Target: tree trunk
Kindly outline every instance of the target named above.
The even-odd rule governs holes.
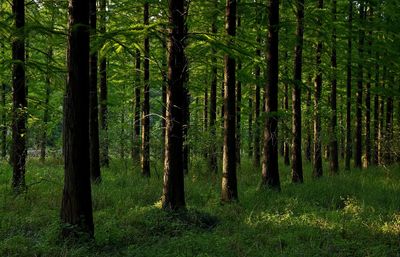
[[[379,139],[377,143],[378,145],[378,152],[379,162],[380,166],[385,164],[384,157],[384,130],[385,130],[384,126],[385,106],[384,96],[380,96],[379,108],[379,112],[380,114],[378,135]],[[382,85],[381,87],[383,91],[384,90],[386,82],[387,74],[387,66],[385,65],[383,66]]]
[[[350,162],[352,155],[352,135],[351,118],[352,86],[352,31],[353,9],[353,5],[352,0],[349,0],[348,6],[349,4],[348,16],[349,14],[348,23],[348,36],[347,59],[347,72],[346,93],[347,97],[346,98],[346,143],[345,164],[345,169],[350,171]]]
[[[314,134],[313,147],[313,177],[316,178],[323,176],[322,161],[321,133],[321,128],[320,105],[322,86],[322,69],[321,64],[322,50],[323,44],[320,38],[317,44],[316,55],[316,77],[314,83],[314,126],[313,130]],[[321,34],[322,24],[322,17],[317,17],[317,23],[319,34]],[[318,0],[318,7],[321,11],[323,8],[323,0]]]
[[[236,80],[236,161],[239,166],[241,162],[241,115],[242,93],[242,82],[238,77]],[[239,58],[237,65],[237,74],[239,74],[242,68],[242,62]],[[237,14],[237,30],[240,30],[241,24],[241,16]],[[241,0],[237,0],[237,5],[239,5]]]
[[[304,24],[304,0],[296,0],[296,19],[297,23],[296,34],[295,57],[294,62],[294,86],[292,92],[292,145],[291,166],[292,182],[297,183],[303,183],[302,151],[301,146],[302,123],[301,110],[301,98],[302,76],[302,56],[303,46]]]
[[[236,108],[235,104],[236,68],[236,62],[234,57],[228,54],[225,54],[224,59],[224,88],[225,86],[224,95],[224,131],[223,154],[222,181],[221,200],[224,202],[228,202],[238,200],[236,169],[236,144],[235,139],[236,135],[235,131],[236,127]],[[231,37],[230,44],[235,44],[234,38],[236,34],[236,20],[237,0],[226,0],[226,22],[225,26],[227,35]]]
[[[374,142],[373,153],[373,157],[372,161],[373,165],[379,165],[379,126],[380,116],[379,107],[380,105],[379,94],[375,93],[374,100],[374,119],[373,123],[374,129]],[[380,89],[379,81],[380,79],[379,69],[380,69],[379,63],[379,59],[380,59],[378,52],[376,55],[375,74],[375,88],[377,93]]]
[[[359,33],[359,39],[358,52],[359,56],[358,69],[357,81],[356,104],[356,123],[355,144],[355,148],[354,163],[356,168],[362,168],[362,110],[363,80],[363,76],[364,46],[365,34],[364,29],[360,26]],[[365,9],[364,2],[361,2],[360,7],[360,20],[362,23],[365,19]]]
[[[141,106],[141,57],[140,50],[138,49],[136,50],[135,63],[135,87],[134,91],[135,97],[134,120],[134,154],[133,159],[135,160],[139,160],[140,150],[140,136],[141,118],[140,120]]]
[[[365,168],[369,167],[371,163],[371,140],[370,142],[371,133],[370,129],[371,125],[371,100],[370,91],[372,78],[371,67],[372,64],[369,64],[367,68],[367,77],[366,90],[365,107],[366,105],[365,114],[365,127],[366,131],[365,142]],[[372,57],[372,30],[370,30],[368,34],[368,58],[371,59]],[[371,5],[369,7],[368,21],[371,25],[372,19],[373,13]]]
[[[1,110],[0,118],[1,122],[0,128],[1,146],[1,159],[5,159],[7,155],[7,124],[6,105],[6,88],[7,88],[5,83],[1,83],[1,90],[0,94]]]
[[[150,110],[150,98],[149,65],[149,60],[150,56],[149,54],[150,48],[148,35],[146,35],[144,41],[144,92],[143,96],[142,117],[142,142],[141,159],[141,163],[142,175],[148,177],[150,176],[150,116],[149,118]],[[144,5],[144,25],[147,26],[149,25],[149,3],[146,1]]]
[[[162,158],[164,158],[165,154],[165,144],[166,124],[166,105],[167,107],[166,100],[166,94],[168,79],[168,71],[167,56],[168,52],[167,45],[167,38],[163,36],[162,41],[163,48],[162,69],[162,79],[163,77],[162,86],[162,117],[161,121],[162,135],[162,148],[163,146],[162,154]]]
[[[12,187],[15,193],[20,193],[25,187],[25,167],[27,150],[26,149],[26,135],[27,105],[27,93],[25,71],[25,44],[24,33],[23,33],[25,25],[25,0],[13,0],[12,8],[15,21],[15,28],[18,33],[12,42],[12,58],[14,62],[13,67],[13,109],[12,132],[13,143],[12,146],[12,162],[13,170]]]
[[[211,51],[212,51],[211,56],[211,78],[210,101],[210,116],[209,120],[210,124],[210,151],[208,157],[209,170],[214,173],[217,173],[217,147],[215,137],[216,139],[216,127],[217,105],[217,81],[218,83],[217,74],[218,70],[217,69],[217,65],[216,50],[214,46],[212,46]],[[217,35],[217,24],[216,26],[217,18],[217,12],[218,0],[214,0],[214,13],[211,27],[211,31],[213,35]]]
[[[282,144],[283,150],[284,164],[287,166],[291,165],[290,164],[290,152],[289,147],[290,133],[286,125],[286,118],[282,128],[283,126],[283,139]],[[285,81],[284,84],[284,106],[283,106],[286,113],[290,112],[289,111],[289,86],[287,81]],[[285,76],[287,77],[289,76],[288,71],[288,53],[286,50],[285,55]]]
[[[267,0],[268,15],[267,58],[267,82],[265,86],[265,107],[266,111],[264,129],[263,155],[262,164],[262,185],[280,191],[280,182],[278,166],[278,151],[277,136],[278,120],[277,116],[278,106],[278,83],[279,67],[278,63],[279,53],[278,49],[279,37],[279,0]]]
[[[100,182],[101,180],[100,166],[99,139],[98,112],[98,101],[97,84],[98,62],[98,52],[93,50],[90,55],[90,59],[89,63],[90,69],[90,81],[89,104],[89,131],[90,153],[90,173],[92,182]],[[90,0],[89,4],[91,37],[93,41],[96,37],[97,21],[97,15],[96,0]]]
[[[169,0],[169,22],[170,26],[168,50],[169,48],[168,73],[167,100],[167,123],[165,147],[164,174],[164,183],[162,201],[162,205],[164,209],[169,209],[173,210],[185,208],[184,181],[183,160],[183,129],[182,125],[184,120],[185,96],[187,93],[184,87],[187,70],[186,59],[184,49],[185,45],[184,41],[186,36],[185,21],[185,7],[184,0]]]
[[[53,50],[51,46],[50,46],[48,50],[47,57],[47,66],[48,64],[45,82],[45,91],[46,89],[45,96],[44,104],[43,123],[43,128],[40,143],[40,162],[44,162],[46,157],[47,135],[48,126],[49,118],[49,103],[51,90],[50,67],[52,59],[53,54]]]
[[[109,167],[109,150],[108,127],[108,97],[107,74],[107,60],[105,56],[102,56],[100,60],[100,67],[99,71],[100,77],[100,122],[101,135],[100,162],[101,167]],[[105,35],[106,31],[106,16],[107,0],[100,0],[100,33]]]
[[[311,119],[307,119],[306,126],[306,143],[305,156],[307,161],[310,162],[312,161],[312,124]],[[311,88],[312,80],[311,75],[310,75],[307,81],[307,85],[309,85],[309,88],[307,88],[307,92],[306,107],[307,108],[306,112],[309,117],[311,117],[312,110],[311,109]]]
[[[337,1],[333,0],[332,3],[333,26],[332,37],[332,43],[331,64],[332,70],[331,93],[330,98],[331,112],[330,135],[330,145],[329,149],[330,153],[329,155],[330,165],[330,173],[334,174],[338,173],[339,168],[338,157],[338,151],[337,128],[337,52],[336,48],[337,42],[336,28],[337,16]]]
[[[261,72],[260,65],[256,63],[255,72],[255,77],[256,81],[255,90],[255,106],[254,111],[255,115],[254,120],[255,120],[254,131],[254,139],[253,144],[254,152],[253,161],[253,165],[257,168],[260,166],[261,152],[260,146],[261,136],[260,111],[261,99],[261,82],[260,84],[261,76]],[[261,59],[261,52],[260,48],[261,42],[260,33],[258,30],[257,39],[257,43],[256,56]]]
[[[89,52],[89,1],[79,1],[69,0],[69,21],[68,44],[67,62],[68,66],[68,79],[64,102],[64,186],[61,210],[62,232],[63,237],[81,237],[86,234],[93,238],[94,233],[91,192],[90,175],[89,134]]]
[[[385,144],[384,159],[385,165],[391,165],[393,160],[392,154],[393,132],[393,99],[390,93],[386,101],[386,126],[384,138],[385,138],[384,143]],[[389,71],[388,91],[392,93],[394,80],[392,73],[391,75]]]

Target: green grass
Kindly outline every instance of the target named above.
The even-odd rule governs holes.
[[[220,192],[220,176],[209,175],[201,161],[194,161],[190,173],[186,178],[186,197],[188,212],[175,214],[161,211],[159,202],[162,189],[162,170],[160,165],[153,167],[151,179],[141,177],[130,161],[114,161],[109,169],[103,169],[103,183],[93,187],[93,197],[95,232],[95,241],[77,244],[61,241],[58,236],[59,230],[59,213],[63,176],[62,165],[56,161],[50,161],[44,165],[33,160],[28,163],[27,179],[28,192],[19,196],[14,196],[10,188],[11,168],[5,163],[0,163],[0,256],[195,256],[351,256],[373,256],[400,257],[400,166],[394,166],[389,169],[379,168],[360,171],[343,172],[338,176],[327,176],[316,181],[310,179],[311,167],[307,164],[305,168],[305,182],[302,186],[290,184],[289,168],[281,165],[282,193],[259,189],[260,171],[245,161],[238,173],[239,203],[221,205],[219,200]]]

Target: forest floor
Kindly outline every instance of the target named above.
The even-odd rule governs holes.
[[[238,172],[239,203],[220,205],[220,174],[210,176],[201,161],[193,161],[190,173],[186,178],[186,199],[188,209],[187,213],[173,214],[161,210],[159,201],[162,189],[162,170],[160,164],[153,168],[152,178],[147,179],[138,174],[138,167],[133,168],[130,161],[113,161],[108,169],[103,170],[102,184],[93,186],[93,200],[95,231],[95,241],[83,243],[62,242],[59,238],[59,215],[63,178],[63,165],[53,159],[43,164],[30,159],[27,171],[28,192],[15,197],[10,190],[11,169],[6,163],[0,163],[0,256],[114,256],[286,256],[350,256],[369,256],[400,257],[400,166],[343,172],[336,176],[326,176],[317,180],[311,180],[311,167],[305,163],[305,183],[301,185],[290,184],[290,168],[280,164],[282,187],[281,193],[258,188],[261,173],[245,160]]]

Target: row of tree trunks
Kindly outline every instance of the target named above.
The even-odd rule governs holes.
[[[346,93],[347,97],[346,98],[346,142],[345,165],[345,169],[350,171],[350,162],[352,155],[352,137],[351,130],[352,132],[351,125],[351,110],[352,88],[352,36],[353,24],[352,26],[353,18],[353,4],[352,0],[349,0],[348,19],[348,36],[347,59],[347,72]]]

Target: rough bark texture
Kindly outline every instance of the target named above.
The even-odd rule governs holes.
[[[373,157],[372,161],[373,165],[378,165],[379,163],[379,128],[380,114],[379,109],[380,103],[379,94],[375,94],[374,99],[374,118],[373,122],[374,130],[374,138]],[[377,93],[380,88],[380,81],[379,83],[380,75],[380,67],[378,63],[379,63],[379,54],[376,54],[376,58],[377,62],[375,65],[375,88]]]
[[[12,46],[12,58],[14,62],[12,74],[13,92],[13,109],[12,132],[12,161],[13,171],[12,184],[13,190],[18,193],[25,188],[25,167],[27,150],[26,149],[26,135],[27,105],[27,93],[25,71],[25,41],[24,37],[25,15],[25,4],[24,0],[13,0],[12,8],[14,17],[14,25],[18,35],[13,39]]]
[[[89,72],[89,1],[69,0],[69,22],[67,62],[68,66],[68,75],[66,93],[64,103],[64,186],[61,210],[62,232],[62,237],[81,237],[86,234],[93,238],[94,232],[92,209],[91,190],[89,164],[90,160],[89,153]]]
[[[349,0],[348,19],[348,36],[347,59],[347,72],[346,93],[347,97],[346,98],[346,142],[345,165],[345,169],[350,171],[350,162],[352,155],[352,138],[351,115],[351,109],[352,87],[352,31],[353,9],[353,5],[352,0]]]
[[[339,168],[338,153],[337,125],[337,56],[337,52],[336,48],[337,44],[336,25],[335,24],[337,20],[337,0],[332,0],[332,12],[333,20],[332,43],[331,63],[332,73],[331,89],[330,98],[331,113],[330,130],[329,132],[330,136],[329,152],[330,151],[329,157],[330,167],[330,173],[334,174],[338,173]]]
[[[149,69],[150,48],[149,39],[148,35],[146,35],[144,41],[144,91],[143,95],[142,116],[142,136],[141,159],[141,171],[143,176],[150,177],[150,116],[149,118],[150,110],[150,84],[149,80],[150,76]],[[149,3],[145,1],[144,8],[144,24],[145,26],[149,25]]]
[[[182,124],[184,120],[184,98],[187,93],[184,87],[186,74],[187,73],[186,60],[184,49],[185,31],[185,15],[184,0],[169,0],[169,22],[170,26],[168,47],[169,51],[168,70],[167,103],[167,115],[164,168],[164,183],[162,201],[163,208],[173,210],[185,208],[184,182],[183,159],[183,129]]]
[[[323,43],[320,38],[317,44],[316,55],[316,75],[314,83],[314,109],[313,142],[313,177],[316,178],[323,176],[322,161],[321,133],[320,101],[321,99],[322,83],[322,73],[321,60]],[[322,18],[320,15],[317,19],[318,30],[322,30]],[[318,0],[318,7],[321,11],[323,8],[323,0]]]
[[[240,166],[241,160],[241,115],[242,93],[242,82],[238,77],[236,80],[236,161]],[[237,74],[239,74],[242,68],[242,61],[239,59],[237,63]],[[241,16],[237,14],[237,30],[240,31],[241,23]],[[237,5],[239,5],[241,0],[237,0]]]
[[[224,62],[224,125],[223,159],[221,199],[224,202],[229,202],[234,200],[238,200],[236,171],[236,144],[235,140],[236,134],[235,132],[236,128],[236,108],[235,104],[236,68],[236,62],[234,57],[225,53]],[[236,0],[226,0],[226,18],[225,27],[227,35],[230,37],[230,43],[234,45],[234,38],[236,34],[236,12],[237,4]]]
[[[168,74],[167,53],[168,55],[167,42],[167,36],[166,34],[164,38],[164,35],[162,41],[163,47],[162,70],[162,79],[163,77],[162,86],[162,117],[161,121],[162,135],[162,143],[163,147],[162,154],[162,158],[164,158],[165,154],[165,144],[166,124],[166,109],[167,111],[166,104],[167,92]]]
[[[48,124],[49,120],[49,104],[51,89],[50,67],[52,59],[53,54],[53,50],[52,47],[49,47],[47,55],[47,66],[48,64],[47,71],[45,81],[45,97],[44,102],[43,123],[43,128],[40,141],[40,162],[44,162],[46,157],[47,137]]]
[[[304,0],[296,0],[296,19],[297,23],[296,34],[295,57],[294,62],[294,86],[292,92],[292,145],[291,166],[292,182],[296,183],[300,182],[301,184],[303,181],[302,152],[301,145],[302,124],[301,109],[301,98],[302,76],[302,55],[303,45],[304,23]]]
[[[100,182],[101,180],[100,166],[99,139],[98,109],[97,77],[98,69],[98,55],[97,51],[93,51],[90,55],[90,59],[89,63],[90,69],[89,109],[89,125],[90,159],[90,173],[92,182]],[[90,28],[92,40],[94,40],[96,35],[97,23],[97,13],[96,0],[90,0],[89,4],[90,20]]]
[[[277,133],[278,125],[278,120],[276,113],[278,110],[278,81],[279,69],[278,58],[279,54],[278,50],[279,36],[279,0],[267,0],[268,15],[267,57],[266,55],[267,63],[267,82],[265,86],[265,104],[266,114],[264,128],[263,156],[262,161],[262,185],[280,191],[280,182],[278,166],[278,146],[277,141],[278,137]]]
[[[105,167],[109,167],[109,149],[108,126],[108,97],[107,74],[107,60],[105,56],[102,56],[100,60],[100,69],[99,67],[100,81],[100,126],[101,143],[100,154],[100,162],[101,166]],[[107,0],[100,0],[100,33],[102,34],[106,33],[106,14]]]
[[[363,105],[362,107],[363,85],[363,78],[364,72],[363,74],[364,48],[365,34],[362,24],[359,30],[359,37],[358,52],[359,58],[357,76],[357,81],[356,104],[356,110],[355,139],[354,137],[355,145],[354,164],[356,168],[362,168],[362,130],[363,132],[362,123],[362,111]],[[360,7],[360,21],[363,23],[365,19],[365,9],[364,2],[361,2]]]

